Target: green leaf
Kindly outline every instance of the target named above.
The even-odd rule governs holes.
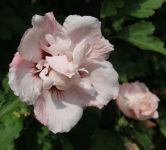
[[[104,130],[100,129],[102,130],[98,130],[94,133],[93,138],[93,139],[92,143],[91,148],[90,150],[123,150],[125,149],[124,146],[123,142],[116,132],[109,130]]]
[[[19,132],[22,130],[23,124],[23,118],[18,118],[13,116],[13,114],[9,114],[4,118],[2,123],[0,123],[0,134],[1,132],[0,145],[1,145],[0,148],[2,150],[12,150],[14,147],[14,139],[15,139],[19,136]]]
[[[24,105],[17,97],[17,99],[13,99],[12,101],[7,102],[7,98],[6,101],[1,107],[0,112],[0,130],[1,136],[0,140],[1,150],[9,150],[13,149],[14,145],[14,141],[19,135],[19,134],[23,127],[23,119],[27,111],[25,111],[26,107]],[[25,110],[22,112],[21,112],[23,108]],[[13,94],[13,98],[15,98],[14,96]]]
[[[120,31],[122,29],[122,25],[125,19],[126,18],[121,17],[123,18],[120,18],[116,20],[112,23],[113,28],[117,31]]]
[[[102,4],[101,11],[100,9],[100,14],[101,18],[110,17],[111,16],[115,16],[117,14],[118,8],[122,8],[124,5],[124,4],[123,0],[104,0]]]
[[[127,15],[139,18],[147,18],[155,14],[155,10],[160,8],[164,2],[164,0],[131,0],[104,0],[102,4],[102,5],[101,9],[100,14],[102,18],[107,17],[113,16],[117,15],[119,8],[124,8],[120,10],[122,16]]]
[[[4,79],[2,83],[3,91],[0,92],[0,114],[0,132],[1,136],[0,141],[0,149],[3,150],[13,150],[14,148],[14,141],[19,135],[19,134],[23,127],[23,120],[26,115],[27,117],[28,111],[28,110],[25,104],[20,101],[18,97],[16,97],[10,89],[8,83],[8,78]]]
[[[144,149],[145,150],[149,150],[152,145],[152,143],[148,136],[146,134],[135,131],[133,131],[133,134],[134,136],[142,146]]]
[[[126,10],[127,8],[130,12],[129,14],[132,16],[139,18],[147,18],[153,15],[154,15],[156,9],[160,8],[164,1],[165,0],[134,0],[136,1],[131,0],[126,2],[128,2],[128,4]]]
[[[47,127],[42,127],[42,129],[39,133],[38,131],[38,144],[41,145],[42,149],[43,150],[48,150],[52,149],[52,146],[51,141],[48,137],[49,133],[49,131]]]
[[[2,87],[6,94],[10,89],[10,88],[8,84],[8,77],[7,77],[3,79],[2,83]]]
[[[159,121],[158,119],[159,123],[160,131],[165,138],[166,136],[166,111],[164,106],[161,106],[160,109],[160,113],[159,111],[160,116]]]
[[[60,135],[60,140],[62,147],[63,150],[74,150],[74,148],[72,144],[69,140],[69,139],[62,135]]]
[[[21,101],[15,100],[13,102],[6,104],[1,108],[0,113],[0,118],[9,113],[13,112],[18,106],[20,102]]]
[[[3,91],[0,90],[0,109],[1,107],[1,106],[4,102],[4,95]]]
[[[164,137],[165,136],[166,138],[166,125],[161,125],[161,126],[160,130]]]
[[[128,121],[124,118],[126,117],[122,117],[118,119],[118,126],[121,127],[125,127],[129,125]]]
[[[164,55],[166,55],[166,49],[164,47],[164,43],[158,38],[154,36],[153,35],[155,29],[154,25],[150,22],[146,22],[143,21],[130,25],[123,30],[119,32],[118,37],[129,42],[138,47],[141,49],[154,51],[160,53]]]
[[[162,136],[166,137],[166,118],[162,119],[164,118],[160,119],[160,123],[159,121],[160,127],[160,132],[164,135]]]

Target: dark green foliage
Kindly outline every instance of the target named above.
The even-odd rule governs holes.
[[[124,145],[121,143],[123,143],[122,139],[117,135],[119,134],[115,132],[110,130],[106,130],[100,129],[101,130],[96,130],[96,131],[93,136],[93,140],[91,145],[91,149],[89,150],[109,150],[111,149],[124,150]]]
[[[125,150],[125,143],[136,143],[140,150],[165,150],[166,144],[166,77],[166,18],[166,0],[60,0],[1,0],[0,3],[0,54],[1,58],[0,63],[0,78],[1,82],[0,89],[0,150],[62,150]],[[84,110],[84,115],[77,125],[68,133],[58,134],[55,135],[48,130],[47,127],[42,126],[35,118],[33,112],[33,108],[21,102],[12,92],[8,85],[8,80],[6,77],[9,65],[25,30],[31,26],[31,17],[35,14],[40,14],[42,15],[49,11],[53,11],[58,21],[63,23],[65,17],[71,14],[86,15],[96,16],[102,23],[102,30],[103,34],[115,47],[115,51],[112,52],[109,59],[119,74],[119,78],[120,82],[130,82],[138,80],[146,83],[151,91],[158,95],[160,99],[159,108],[159,113],[160,117],[156,120],[152,120],[157,126],[147,130],[143,122],[130,119],[125,117],[119,110],[116,105],[115,101],[111,101],[102,111],[91,107]]]
[[[7,78],[2,81],[2,91],[0,91],[0,130],[1,137],[0,140],[0,150],[10,150],[14,149],[14,140],[20,136],[19,134],[23,127],[23,121],[26,116],[30,114],[29,113],[27,107],[16,97],[10,89],[7,83]]]

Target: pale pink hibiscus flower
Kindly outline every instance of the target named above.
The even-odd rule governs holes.
[[[128,117],[138,120],[146,120],[152,118],[158,118],[158,113],[157,111],[159,99],[155,94],[151,93],[145,84],[137,81],[138,82],[128,83],[121,84],[119,90],[119,95],[117,99],[117,103],[121,111]]]
[[[35,15],[32,19],[32,23],[33,27],[27,30],[23,36],[23,37],[9,69],[9,84],[15,94],[19,96],[23,101],[34,105],[34,112],[36,117],[40,122],[48,127],[53,133],[62,132],[68,132],[78,122],[82,115],[83,109],[87,106],[93,106],[101,108],[111,100],[117,98],[118,94],[118,75],[112,66],[112,64],[105,59],[108,57],[109,52],[113,50],[113,46],[102,36],[101,29],[101,23],[95,17],[72,15],[67,17],[62,27],[55,19],[53,13],[48,13],[43,16]]]

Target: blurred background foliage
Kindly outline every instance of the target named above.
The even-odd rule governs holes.
[[[166,144],[166,67],[166,0],[1,0],[0,3],[0,65],[0,78],[1,82],[0,89],[0,150],[77,150],[123,150],[130,147],[131,143],[135,143],[135,148],[130,150],[165,150]],[[146,127],[145,122],[137,121],[127,118],[118,110],[115,101],[111,101],[104,109],[100,110],[93,108],[89,108],[85,109],[83,117],[79,122],[69,133],[59,134],[53,134],[45,127],[40,124],[34,117],[33,111],[32,107],[24,104],[13,93],[10,89],[7,83],[7,79],[6,75],[8,71],[8,66],[11,61],[14,54],[17,50],[20,40],[25,30],[31,26],[31,18],[34,14],[38,14],[42,15],[49,11],[53,11],[57,20],[62,23],[67,15],[74,14],[96,16],[102,23],[102,31],[105,37],[115,46],[115,50],[111,55],[109,59],[113,64],[120,76],[119,82],[129,82],[137,80],[144,82],[148,85],[151,91],[158,95],[160,99],[159,110],[160,117],[156,120],[151,120],[157,125],[151,129]]]

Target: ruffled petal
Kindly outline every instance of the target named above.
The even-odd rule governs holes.
[[[70,91],[58,94],[55,90],[52,94],[50,91],[46,91],[36,102],[34,106],[34,110],[36,117],[41,123],[45,125],[54,133],[63,132],[67,132],[71,130],[71,128],[73,128],[80,119],[82,115],[83,111],[82,107],[79,105],[77,101],[78,99],[77,95],[71,91],[70,93]]]
[[[101,24],[98,19],[90,16],[84,16],[82,17],[78,15],[71,15],[67,17],[64,22],[63,26],[66,31],[66,32],[70,37],[74,43],[78,43],[79,42],[85,38],[88,40],[89,39],[93,36],[94,37],[101,37],[101,29],[100,31]]]
[[[89,43],[90,48],[88,52],[88,57],[89,59],[93,59],[102,60],[100,61],[108,59],[110,52],[114,50],[114,48],[112,44],[107,40],[103,37],[101,38],[92,39]]]
[[[83,16],[83,17],[76,15],[71,15],[66,18],[64,23],[63,26],[66,31],[66,32],[73,42],[75,44],[79,43],[80,41],[84,40],[89,41],[86,43],[89,43],[89,48],[85,50],[88,54],[89,52],[88,58],[92,59],[103,60],[107,59],[108,55],[109,52],[113,50],[113,45],[110,44],[109,41],[104,38],[101,33],[101,25],[100,21],[96,18],[89,16]]]
[[[99,101],[97,98],[97,94],[98,94],[96,90],[94,89],[92,84],[90,83],[88,78],[84,79],[84,81],[81,81],[79,85],[74,87],[74,88],[71,89],[76,92],[79,97],[78,101],[82,104],[82,106],[86,107],[89,106],[96,107],[100,109],[104,107],[104,106],[103,102]]]
[[[27,30],[24,34],[21,40],[20,44],[18,48],[18,52],[19,51],[21,56],[25,59],[35,62],[37,62],[41,59],[42,55],[41,48],[41,42],[42,44],[45,43],[46,45],[45,36],[47,34],[52,33],[56,31],[60,30],[61,26],[57,23],[54,17],[53,13],[48,13],[44,16],[34,15],[32,18],[32,23],[33,27]]]
[[[74,75],[75,75],[76,70],[77,68],[78,67],[68,61],[67,56],[65,55],[61,56],[56,56],[50,57],[46,57],[46,59],[51,67],[52,68],[59,73],[60,73],[69,77],[70,78]]]
[[[56,31],[54,35],[48,34],[46,36],[46,40],[49,44],[51,46],[47,47],[46,48],[46,45],[44,49],[50,54],[54,56],[55,54],[55,56],[66,52],[66,51],[70,51],[68,50],[72,49],[72,43],[69,37],[62,31],[61,33],[56,33]]]
[[[21,99],[21,100],[26,102],[29,104],[33,104],[36,99],[37,99],[41,92],[42,84],[42,83],[41,79],[40,79],[34,75],[34,67],[33,69],[34,63],[25,60],[18,54],[20,53],[16,53],[14,58],[11,64],[10,63],[9,75],[8,73],[9,80],[9,84],[12,90],[14,91],[15,95],[19,96]]]
[[[78,66],[80,65],[85,61],[86,57],[86,50],[87,48],[86,41],[82,40],[79,44],[77,44],[73,51],[73,63]]]
[[[84,63],[84,67],[88,70],[89,74],[89,77],[92,84],[94,88],[97,92],[96,100],[100,103],[104,105],[105,105],[112,99],[116,99],[118,95],[119,90],[118,75],[116,71],[114,69],[111,63],[106,61],[98,62],[100,61],[90,61],[85,64]]]
[[[55,85],[58,89],[63,90],[65,90],[71,87],[73,84],[74,83],[72,79],[70,79],[64,75],[58,73],[52,70],[51,70],[49,74],[49,78],[53,81],[53,85]]]

